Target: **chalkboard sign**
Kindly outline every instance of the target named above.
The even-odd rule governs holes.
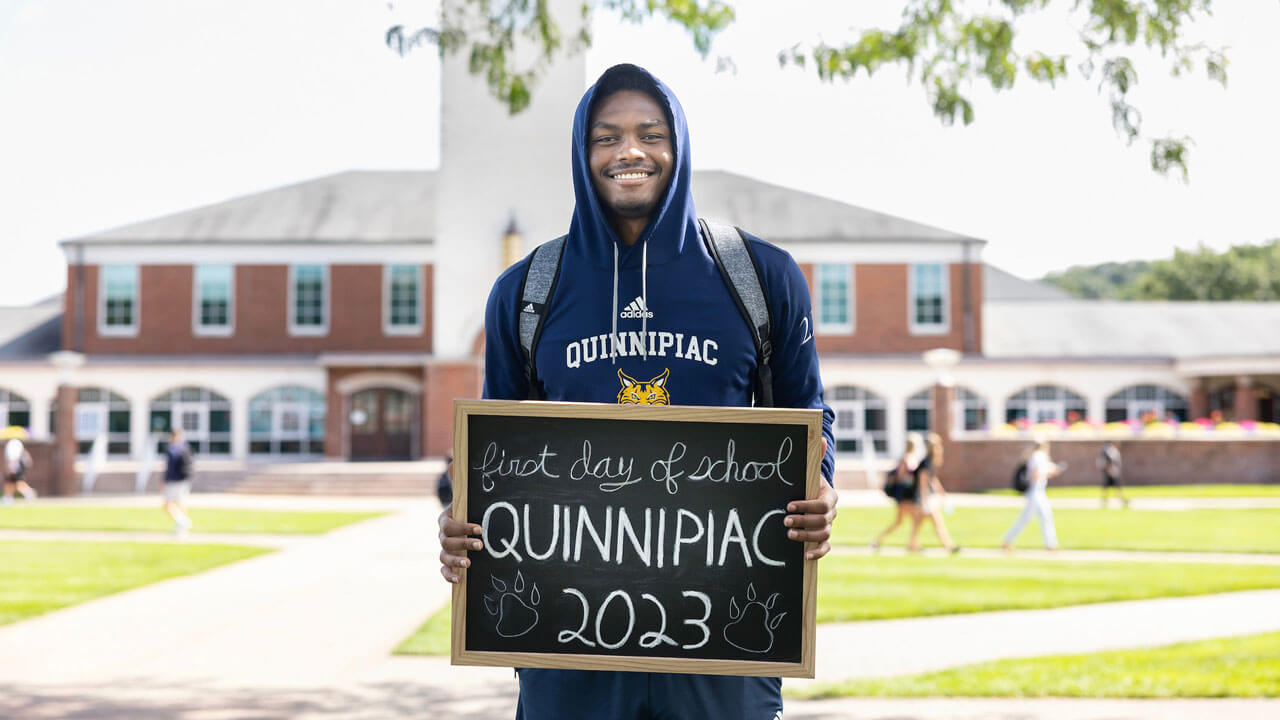
[[[815,410],[624,406],[583,403],[455,401],[454,518],[482,525],[485,549],[468,553],[471,564],[454,590],[452,610],[452,662],[456,664],[804,677],[814,676],[816,562],[803,560],[804,544],[787,539],[783,520],[788,502],[817,497],[821,456],[821,413]]]

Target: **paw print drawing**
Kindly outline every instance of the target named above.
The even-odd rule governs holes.
[[[491,584],[498,594],[494,595],[487,594],[483,596],[485,608],[490,615],[496,616],[496,631],[500,637],[512,638],[521,636],[527,633],[537,624],[539,617],[536,607],[540,602],[540,595],[535,582],[530,582],[526,601],[525,593],[526,581],[518,570],[510,590],[506,582],[495,576],[491,576]]]
[[[773,614],[773,609],[781,594],[775,592],[764,602],[757,600],[757,594],[753,583],[748,586],[746,594],[747,602],[740,609],[735,597],[731,597],[729,612],[732,622],[725,626],[723,633],[725,640],[731,645],[745,651],[755,653],[765,653],[771,650],[775,638],[774,632],[787,612]]]

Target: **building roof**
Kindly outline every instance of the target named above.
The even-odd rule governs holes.
[[[983,351],[988,357],[1100,359],[1138,357],[1180,359],[1232,356],[1280,355],[1280,312],[1280,302],[1155,302],[1079,300],[1032,302],[987,300],[983,306]]]
[[[426,241],[434,236],[436,171],[349,171],[249,195],[73,239],[63,242],[94,244],[198,242],[369,242]],[[695,171],[695,200],[701,214],[730,221],[774,242],[835,241],[842,242],[900,240],[935,242],[984,242],[945,230],[827,198],[724,171]]]
[[[984,264],[983,275],[983,296],[988,301],[1040,301],[1044,300],[1065,301],[1077,299],[1066,291],[1043,282],[1023,279],[989,264]]]
[[[0,361],[38,359],[60,349],[61,342],[62,298],[60,294],[28,306],[0,307]]]
[[[73,239],[63,243],[114,244],[192,242],[310,242],[424,242],[433,238],[435,223],[435,171],[349,171],[257,193]]]
[[[695,204],[700,215],[724,220],[750,230],[754,234],[775,243],[825,241],[881,241],[885,240],[986,243],[978,239],[832,199],[721,170],[707,170],[694,172],[693,188]]]

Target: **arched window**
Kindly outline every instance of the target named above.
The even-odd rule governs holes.
[[[1170,413],[1180,421],[1186,421],[1188,417],[1188,405],[1185,397],[1164,387],[1150,384],[1143,384],[1126,387],[1106,399],[1105,422],[1121,422],[1129,420],[1139,420],[1146,416],[1153,416],[1158,419],[1165,419]]]
[[[194,387],[183,387],[163,394],[153,399],[150,405],[150,420],[149,425],[151,433],[166,433],[175,428],[181,428],[192,453],[212,455],[230,455],[231,421],[231,405],[224,396],[204,388]],[[167,444],[162,441],[161,449]]]
[[[313,390],[296,386],[284,386],[268,390],[252,398],[249,404],[250,453],[260,455],[322,455],[324,450],[326,402],[323,395]]]
[[[966,431],[981,430],[988,428],[987,411],[987,404],[984,398],[972,391],[962,387],[955,387],[955,427]]]
[[[0,388],[0,428],[11,426],[16,426],[30,429],[31,422],[30,406],[26,398],[11,391]]]
[[[905,406],[906,431],[927,432],[931,430],[932,396],[932,388],[927,388],[907,398]]]
[[[835,414],[834,434],[837,452],[861,452],[864,435],[870,437],[876,453],[887,453],[885,404],[883,398],[860,387],[852,386],[837,386],[832,391],[830,404]]]
[[[1006,402],[1006,422],[1011,423],[1026,417],[1033,423],[1064,421],[1073,416],[1077,419],[1085,419],[1087,412],[1087,405],[1084,398],[1065,388],[1053,385],[1038,385],[1018,392],[1010,396]]]
[[[77,453],[87,455],[98,437],[104,435],[108,456],[126,456],[130,455],[131,419],[131,405],[127,399],[107,389],[90,387],[78,389],[74,417]],[[56,401],[50,405],[50,430],[56,432],[53,421],[56,416]]]

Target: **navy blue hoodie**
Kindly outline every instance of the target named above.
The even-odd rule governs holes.
[[[750,330],[698,234],[692,193],[689,133],[681,106],[667,87],[640,68],[621,66],[618,70],[643,73],[666,100],[676,157],[665,198],[635,244],[624,246],[606,218],[591,179],[587,142],[595,85],[586,91],[575,113],[572,140],[572,169],[576,203],[566,242],[558,285],[549,301],[544,327],[537,347],[536,368],[545,399],[556,401],[722,406],[751,406],[757,354]],[[833,412],[825,404],[813,338],[810,294],[802,273],[788,253],[750,234],[746,237],[762,277],[773,323],[773,394],[776,407],[821,409],[828,450],[821,466],[829,482],[834,468]],[[556,717],[552,708],[544,716],[536,707],[555,708],[556,695],[566,702],[587,701],[597,718],[629,713],[622,696],[633,683],[669,683],[668,692],[684,695],[684,708],[696,697],[721,703],[734,693],[754,709],[780,700],[778,679],[521,670],[521,718]],[[507,270],[496,282],[486,307],[485,398],[526,400],[529,396],[518,332],[519,297],[528,257]],[[715,706],[720,712],[736,707],[737,700]]]

